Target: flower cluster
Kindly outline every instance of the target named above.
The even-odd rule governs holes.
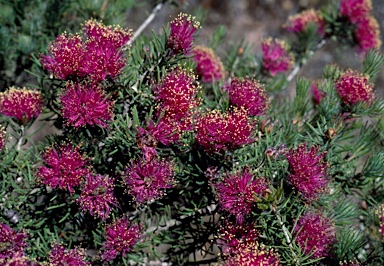
[[[7,91],[0,93],[0,113],[6,116],[8,116],[16,119],[19,124],[22,125],[26,124],[36,117],[41,113],[43,106],[43,100],[39,91],[32,90],[25,87],[21,88],[10,87]]]
[[[105,229],[106,241],[103,243],[101,257],[103,260],[110,261],[116,258],[117,255],[120,254],[124,256],[133,249],[134,245],[140,240],[141,236],[142,226],[138,225],[131,224],[126,218],[116,219],[112,224],[106,226]]]
[[[88,160],[80,152],[78,147],[73,148],[70,144],[57,148],[51,147],[47,148],[43,159],[46,165],[38,168],[37,175],[38,181],[53,188],[59,187],[60,189],[67,190],[71,193],[74,193],[74,188],[80,185],[84,178],[86,176],[90,173],[91,169],[87,166]]]
[[[205,151],[209,153],[222,152],[235,149],[245,144],[251,143],[253,139],[251,135],[254,129],[254,125],[248,120],[247,111],[243,109],[234,109],[224,114],[216,110],[203,114],[199,119],[197,123],[197,130],[196,139],[198,144],[203,147]]]
[[[202,82],[209,83],[215,81],[222,80],[225,76],[224,67],[219,57],[215,55],[214,51],[211,48],[202,46],[196,46],[191,52],[193,56],[192,59],[196,64],[196,69],[195,67],[196,74],[200,77]]]
[[[241,248],[237,253],[225,260],[222,264],[224,266],[251,266],[255,265],[260,266],[280,266],[280,258],[278,254],[272,249],[265,249],[264,247],[260,247],[258,243],[253,243]]]
[[[348,105],[353,105],[359,102],[369,104],[373,102],[374,96],[373,89],[373,85],[369,83],[369,78],[367,75],[361,74],[355,71],[349,70],[340,75],[339,79],[335,83],[335,87],[343,102]]]
[[[370,13],[372,10],[372,5],[371,0],[340,0],[340,11],[341,15],[349,18],[349,19],[352,23],[356,23],[370,15]]]
[[[310,9],[302,12],[293,16],[290,16],[289,19],[288,25],[285,26],[288,31],[296,33],[300,33],[305,31],[306,30],[307,30],[309,25],[312,24],[316,25],[317,29],[317,33],[321,36],[325,36],[325,22],[320,12],[312,9]]]
[[[287,51],[289,51],[288,44],[281,40],[268,38],[262,42],[263,62],[263,67],[271,76],[275,76],[278,73],[285,72],[291,68],[293,64],[294,60],[293,55]]]
[[[230,103],[240,108],[244,108],[250,116],[260,116],[264,115],[268,107],[268,97],[265,91],[264,86],[257,81],[253,79],[247,78],[242,79],[238,78],[233,78],[230,85],[226,87],[227,92],[228,91]]]
[[[289,181],[305,199],[309,201],[317,199],[320,193],[324,191],[328,185],[329,181],[328,177],[326,175],[327,168],[327,164],[323,162],[323,158],[326,153],[318,154],[319,147],[311,147],[308,151],[306,143],[299,145],[296,149],[292,149],[287,152],[286,157],[289,163],[289,170],[290,174],[288,178]]]
[[[157,146],[158,141],[159,142],[166,146],[179,140],[181,131],[178,123],[170,119],[165,117],[161,117],[156,124],[151,120],[149,121],[146,129],[139,127],[137,137],[141,145],[153,146]]]
[[[85,250],[77,247],[73,249],[66,249],[63,245],[59,244],[56,243],[52,248],[48,255],[49,265],[55,266],[68,265],[89,266],[91,265],[91,263],[86,261],[86,257]]]
[[[113,110],[114,104],[100,87],[91,83],[87,84],[67,82],[66,89],[60,97],[60,101],[62,106],[62,116],[66,119],[68,124],[74,127],[83,127],[90,124],[92,126],[97,125],[101,127],[107,127],[106,121],[110,121],[113,117]]]
[[[26,240],[28,236],[25,232],[21,231],[17,233],[7,225],[5,224],[0,224],[0,259],[9,259],[14,257],[18,254],[20,256],[24,255],[24,249],[28,247]]]
[[[11,255],[13,257],[4,259],[0,258],[0,261],[1,265],[6,266],[38,266],[41,264],[38,264],[35,260],[30,258],[24,254],[22,253],[16,253]]]
[[[255,197],[262,198],[264,193],[268,190],[268,184],[264,178],[255,178],[247,169],[242,172],[233,175],[229,174],[221,182],[214,185],[215,189],[216,189],[218,202],[223,209],[236,217],[236,219],[239,224],[243,223],[245,217],[249,214],[253,207],[256,201]]]
[[[293,231],[297,234],[295,240],[301,247],[306,254],[312,254],[312,258],[318,258],[325,257],[329,255],[329,250],[336,240],[335,230],[334,226],[329,219],[318,214],[312,213],[307,213],[300,217]]]

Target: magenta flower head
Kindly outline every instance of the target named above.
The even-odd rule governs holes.
[[[281,40],[269,38],[262,42],[263,62],[263,67],[271,76],[275,76],[276,74],[281,72],[285,72],[291,68],[293,64],[294,60],[293,55],[288,52],[289,48],[288,44]]]
[[[354,34],[358,45],[358,53],[363,54],[367,52],[371,49],[379,49],[381,45],[379,25],[377,21],[374,17],[370,16],[367,16],[367,17],[359,21],[356,25],[357,26]]]
[[[316,200],[321,193],[327,188],[329,181],[328,177],[326,176],[327,168],[327,164],[322,160],[327,153],[318,154],[319,147],[312,147],[308,150],[305,143],[299,145],[296,149],[292,149],[288,151],[286,156],[289,163],[289,169],[290,173],[288,180],[304,198],[308,201]]]
[[[48,255],[49,265],[56,266],[68,265],[69,266],[90,266],[91,264],[92,263],[86,261],[86,255],[85,250],[77,247],[73,249],[67,249],[62,245],[55,243]]]
[[[196,30],[200,28],[200,23],[194,20],[194,17],[189,16],[186,14],[180,13],[177,18],[170,22],[170,29],[171,31],[169,37],[168,35],[167,44],[168,48],[170,48],[173,54],[183,53],[187,55],[192,46],[194,39],[194,35]]]
[[[38,266],[41,264],[38,264],[35,260],[28,257],[23,253],[15,253],[9,258],[0,258],[0,265],[7,266]]]
[[[367,17],[370,13],[372,9],[372,5],[371,0],[340,0],[340,12],[342,16],[347,17],[348,17],[351,22],[355,23]]]
[[[218,202],[223,209],[228,212],[232,215],[236,217],[236,219],[239,224],[243,223],[244,219],[251,211],[256,201],[256,198],[262,198],[264,193],[269,189],[268,184],[264,178],[255,178],[247,169],[233,175],[229,174],[219,183],[214,185],[217,195]]]
[[[367,75],[361,74],[355,71],[349,70],[340,75],[339,79],[335,82],[335,86],[336,90],[340,96],[344,104],[353,105],[359,102],[368,104],[369,105],[374,101],[373,85],[369,83],[369,78]]]
[[[206,47],[202,46],[196,46],[191,53],[193,55],[192,59],[196,64],[195,70],[198,76],[201,77],[201,81],[206,83],[210,83],[214,81],[218,81],[224,79],[225,73],[224,67],[220,59],[214,52],[211,48]]]
[[[259,246],[259,244],[255,242],[239,249],[237,253],[230,257],[225,260],[222,265],[225,266],[249,266],[253,265],[258,266],[280,266],[280,258],[278,254],[272,249],[266,249],[263,247]]]
[[[226,87],[227,92],[228,91],[230,103],[240,108],[244,108],[250,116],[260,116],[264,115],[268,107],[268,97],[265,91],[264,86],[257,81],[253,79],[247,77],[242,79],[237,78],[233,78],[230,85]]]
[[[294,229],[294,231],[296,234],[295,242],[299,244],[304,252],[307,254],[313,253],[311,257],[314,258],[318,258],[325,257],[329,255],[329,251],[331,247],[336,241],[336,231],[334,226],[328,218],[324,217],[319,214],[311,213],[307,213],[300,217]]]
[[[0,224],[0,259],[7,259],[11,258],[15,256],[15,254],[24,254],[24,249],[28,247],[28,245],[25,240],[28,238],[28,234],[22,231],[18,232],[18,233],[5,224]]]
[[[0,113],[6,116],[12,117],[17,120],[20,125],[25,125],[33,119],[38,117],[42,110],[44,102],[39,91],[32,90],[25,87],[21,88],[10,87],[7,91],[0,93]]]
[[[149,161],[144,159],[134,162],[125,170],[124,182],[127,187],[126,191],[135,198],[136,202],[140,204],[161,198],[165,195],[165,190],[171,188],[175,185],[174,176],[174,167],[170,160],[160,160],[152,156]]]
[[[315,82],[312,82],[310,87],[310,91],[312,94],[312,98],[315,105],[318,105],[324,97],[325,95],[325,93],[318,88],[318,82],[314,81]]]
[[[66,89],[60,97],[60,101],[62,108],[62,116],[66,119],[68,124],[74,127],[83,127],[87,125],[94,126],[96,125],[105,128],[108,126],[106,122],[112,120],[114,104],[106,94],[99,86],[91,84],[87,84],[68,82],[66,85]]]
[[[81,36],[77,35],[69,35],[65,33],[56,38],[55,42],[51,43],[48,48],[48,55],[42,55],[40,60],[43,67],[49,72],[59,79],[66,80],[74,77],[81,76],[80,70],[83,60],[84,56],[86,53],[84,49]]]
[[[314,9],[310,9],[302,12],[294,16],[290,16],[289,19],[288,24],[284,26],[288,31],[296,33],[301,33],[307,30],[309,25],[311,24],[316,25],[317,29],[317,33],[321,36],[325,36],[325,22],[320,11],[315,11]]]
[[[99,217],[104,220],[108,217],[111,211],[111,205],[117,205],[117,200],[113,194],[113,190],[114,186],[113,179],[107,176],[88,174],[86,178],[86,182],[77,201],[83,211],[89,212],[93,217]]]
[[[74,147],[70,144],[66,144],[63,146],[58,148],[50,147],[47,148],[43,158],[45,165],[38,168],[37,175],[38,181],[53,188],[59,187],[60,189],[67,190],[71,193],[74,193],[74,188],[80,185],[84,179],[91,171],[88,166],[88,160],[80,152],[78,147]]]
[[[106,241],[103,243],[101,257],[103,260],[110,261],[116,258],[120,254],[124,256],[133,249],[134,245],[139,241],[141,237],[142,227],[139,225],[135,225],[130,223],[126,217],[115,220],[112,224],[105,226],[105,231]]]

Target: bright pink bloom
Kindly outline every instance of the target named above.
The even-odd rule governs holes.
[[[381,45],[379,25],[377,21],[374,17],[370,16],[368,16],[365,18],[360,20],[356,25],[357,27],[354,34],[357,41],[359,53],[363,54],[367,52],[371,49],[379,49]]]
[[[179,123],[171,119],[165,117],[161,117],[156,124],[151,120],[148,124],[147,129],[139,127],[137,136],[140,141],[140,145],[153,146],[157,146],[158,141],[159,142],[166,146],[170,145],[170,144],[174,143],[180,139],[180,130]]]
[[[274,40],[270,38],[262,42],[263,62],[263,67],[271,76],[275,76],[276,74],[281,72],[285,72],[291,68],[293,64],[294,59],[292,54],[288,52],[289,48],[287,44],[283,41],[276,39]]]
[[[28,236],[26,232],[21,231],[17,233],[7,225],[5,224],[0,224],[0,246],[2,247],[0,250],[0,259],[5,259],[14,257],[17,254],[24,254],[24,250],[28,247],[28,245],[25,240],[29,237]]]
[[[316,105],[320,103],[322,99],[325,95],[325,93],[318,88],[318,83],[316,82],[312,82],[310,87],[310,91],[311,91],[314,104]]]
[[[61,189],[65,189],[74,194],[74,188],[80,185],[86,176],[90,173],[90,169],[87,165],[88,161],[80,152],[78,147],[73,148],[69,143],[64,146],[56,149],[52,147],[48,147],[43,158],[44,162],[47,166],[42,166],[38,168],[37,176],[39,181],[53,188],[59,187]]]
[[[60,100],[62,107],[62,116],[66,119],[68,124],[75,127],[82,127],[88,125],[92,126],[97,125],[101,127],[107,127],[106,121],[112,121],[114,104],[100,87],[90,84],[84,84],[68,82],[64,93],[60,96]]]
[[[340,12],[343,16],[348,17],[351,22],[355,23],[367,17],[370,13],[372,9],[372,5],[371,0],[340,0]]]
[[[297,234],[295,240],[301,247],[305,254],[309,254],[314,251],[312,258],[318,258],[325,257],[329,255],[329,251],[331,247],[336,241],[335,230],[334,226],[329,219],[318,214],[312,213],[306,213],[299,219],[293,231]]]
[[[355,71],[349,70],[343,73],[335,83],[336,90],[340,96],[343,102],[348,105],[353,105],[359,102],[368,104],[371,104],[374,98],[373,85],[369,83],[369,78],[367,75],[361,74]]]
[[[82,64],[85,53],[82,41],[82,37],[78,35],[69,35],[65,33],[56,38],[55,42],[51,43],[48,48],[48,55],[41,55],[41,62],[44,68],[48,70],[51,73],[57,78],[64,80],[83,75],[80,72],[80,68]]]
[[[313,10],[314,9],[310,9],[302,12],[294,16],[290,16],[289,19],[288,25],[285,26],[286,29],[291,32],[298,33],[304,32],[308,27],[311,23],[317,26],[317,32],[320,36],[324,36],[325,34],[325,22],[321,14],[321,12]]]
[[[317,199],[320,194],[328,187],[329,179],[326,174],[327,170],[327,164],[323,160],[326,153],[318,154],[319,147],[311,147],[309,151],[305,143],[299,145],[296,149],[292,149],[288,152],[286,156],[289,163],[289,167],[290,174],[288,178],[289,181],[305,199],[309,201]]]
[[[43,100],[39,91],[32,90],[25,87],[21,88],[10,87],[7,91],[0,93],[0,113],[6,116],[8,116],[16,119],[21,126],[29,122],[33,119],[38,117],[42,110],[43,106]]]
[[[103,244],[101,258],[104,260],[109,261],[115,259],[118,254],[124,256],[133,249],[134,245],[139,241],[141,237],[142,227],[139,225],[134,225],[129,222],[126,218],[116,219],[112,224],[105,226],[105,232],[106,240]]]
[[[170,27],[171,31],[167,41],[167,46],[171,49],[174,54],[182,53],[187,54],[190,50],[192,46],[192,42],[194,41],[194,35],[196,31],[200,26],[199,22],[194,21],[194,17],[192,17],[182,13],[180,13],[177,18],[170,22]]]
[[[235,254],[223,262],[222,266],[280,266],[280,259],[278,254],[271,249],[267,250],[265,248],[261,247],[256,243],[252,243],[242,248]]]
[[[0,258],[0,265],[7,266],[39,266],[39,264],[33,259],[28,258],[24,253],[15,253],[9,258]]]
[[[266,110],[268,106],[268,97],[265,91],[264,86],[257,81],[253,79],[247,78],[240,79],[238,78],[233,78],[230,85],[226,87],[227,92],[228,90],[230,103],[240,108],[245,108],[249,115],[254,116],[260,116],[265,115]]]
[[[265,179],[261,178],[256,178],[246,169],[241,173],[237,173],[234,175],[229,174],[220,183],[213,185],[216,189],[217,196],[218,202],[223,209],[236,217],[237,222],[240,224],[244,221],[245,216],[249,214],[253,207],[256,201],[255,197],[263,197],[263,193],[268,189],[268,185]]]
[[[85,250],[77,247],[73,249],[65,249],[65,247],[59,244],[55,244],[51,250],[48,255],[49,265],[56,266],[61,266],[65,265],[72,266],[90,266],[91,264],[92,263],[86,261],[86,255]]]
[[[86,178],[86,182],[77,201],[83,211],[89,212],[92,216],[96,216],[104,219],[108,218],[111,211],[111,205],[117,205],[117,200],[113,194],[113,190],[114,186],[113,179],[107,176],[89,174]]]
[[[191,52],[193,56],[192,60],[196,62],[196,72],[199,77],[201,77],[202,82],[209,83],[220,80],[224,79],[225,73],[224,67],[220,59],[214,52],[211,48],[206,47],[202,46],[196,46]]]

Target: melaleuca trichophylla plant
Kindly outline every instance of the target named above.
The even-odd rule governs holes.
[[[217,44],[231,42],[218,31],[212,37],[216,42],[198,39],[200,24],[192,14],[182,13],[171,19],[161,32],[148,37],[116,25],[112,26],[95,19],[85,21],[77,33],[63,33],[53,40],[35,62],[39,85],[36,89],[11,87],[0,94],[0,110],[3,126],[0,131],[1,166],[3,177],[1,235],[0,262],[6,265],[133,265],[203,265],[373,265],[383,263],[384,145],[383,102],[374,84],[384,57],[376,50],[380,45],[377,24],[371,14],[372,8],[369,0],[341,0],[339,4],[319,10],[309,9],[289,18],[283,27],[291,34],[291,40],[265,38],[255,52],[242,41],[229,48]],[[312,81],[296,75],[317,50],[333,40],[356,46],[356,56],[362,59],[362,69],[340,68],[335,63],[325,67],[322,76]],[[45,142],[33,143],[28,130],[43,113],[59,132],[47,137]],[[291,83],[297,88],[293,100],[279,96]],[[167,1],[161,1],[142,25],[146,28]]]

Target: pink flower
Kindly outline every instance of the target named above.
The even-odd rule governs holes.
[[[2,247],[0,250],[0,259],[6,259],[14,257],[17,254],[24,254],[24,249],[28,247],[28,245],[25,240],[29,237],[28,236],[26,232],[21,231],[17,233],[7,225],[5,224],[0,224],[0,246]]]
[[[39,266],[34,259],[31,259],[27,257],[24,253],[15,253],[9,258],[0,258],[0,261],[1,265],[6,266]]]
[[[285,72],[291,68],[293,64],[294,59],[292,54],[288,52],[289,48],[287,44],[283,41],[276,39],[274,40],[270,38],[262,42],[263,62],[263,67],[271,76],[275,76],[276,74],[281,72]]]
[[[89,212],[92,216],[96,216],[104,219],[108,218],[109,214],[111,211],[111,205],[117,205],[117,200],[113,193],[114,184],[112,179],[107,176],[89,174],[86,178],[86,182],[77,201],[83,211]]]
[[[357,41],[359,53],[363,54],[367,52],[371,49],[379,49],[381,45],[379,25],[377,21],[374,17],[370,16],[367,16],[367,17],[360,20],[356,25],[357,27],[354,34]]]
[[[59,244],[55,244],[51,250],[48,255],[49,265],[56,266],[61,266],[65,265],[72,266],[86,266],[91,265],[91,263],[86,261],[86,255],[85,250],[77,247],[73,249],[65,249],[65,247]]]
[[[74,188],[80,185],[84,178],[86,176],[91,172],[87,165],[88,161],[80,152],[78,147],[73,148],[71,144],[67,144],[56,149],[52,147],[47,148],[43,158],[45,163],[47,166],[40,166],[37,173],[37,177],[39,181],[53,188],[59,187],[61,189],[65,189],[74,194]]]
[[[158,141],[159,142],[166,146],[170,145],[170,144],[174,143],[180,139],[180,130],[179,123],[173,120],[166,117],[161,117],[156,124],[151,120],[148,124],[146,129],[139,127],[137,136],[139,140],[141,145],[157,146]]]
[[[318,88],[318,83],[314,81],[314,82],[311,83],[310,90],[312,94],[313,101],[315,105],[319,104],[324,96],[325,96],[325,93]]]
[[[62,107],[62,116],[67,120],[68,124],[77,127],[82,127],[88,125],[92,126],[97,125],[101,127],[107,127],[106,121],[112,121],[114,104],[100,87],[90,84],[85,84],[68,82],[64,93],[60,96],[60,100]]]
[[[124,256],[133,249],[134,245],[139,241],[141,237],[142,227],[139,225],[134,225],[129,222],[126,218],[116,219],[112,224],[105,226],[105,232],[106,240],[103,244],[101,258],[104,260],[109,261],[115,259],[118,254]]]
[[[126,169],[125,174],[124,181],[127,186],[127,192],[135,198],[136,202],[140,204],[149,201],[158,199],[165,195],[165,190],[173,187],[175,183],[174,178],[174,170],[173,166],[171,162],[167,160],[160,160],[152,156],[150,161],[144,159],[134,162]]]
[[[260,247],[257,243],[253,243],[246,246],[242,248],[235,254],[223,262],[223,266],[263,266],[280,266],[280,259],[278,254],[271,249],[267,250],[263,247]]]
[[[371,0],[340,0],[340,12],[342,16],[348,17],[351,22],[355,23],[367,17],[371,11],[372,9],[372,5]]]
[[[237,173],[234,175],[230,174],[219,183],[214,185],[216,189],[217,196],[218,202],[223,209],[236,217],[236,219],[239,224],[243,223],[245,217],[249,214],[253,207],[256,201],[256,197],[262,197],[262,194],[267,191],[268,185],[264,178],[256,178],[246,169],[241,173]]]
[[[327,168],[327,164],[322,160],[327,153],[318,154],[319,147],[312,147],[308,151],[305,143],[299,145],[296,149],[292,149],[288,152],[286,156],[289,163],[289,170],[290,174],[288,180],[306,200],[311,201],[317,199],[319,195],[325,190],[328,185],[329,181],[328,177],[326,175]]]
[[[244,107],[247,111],[249,115],[254,116],[258,116],[265,115],[266,110],[268,106],[268,97],[265,91],[264,86],[257,81],[253,79],[247,77],[242,79],[236,78],[232,79],[231,84],[226,88],[227,92],[228,90],[230,103],[238,107]]]
[[[171,31],[168,37],[167,42],[167,46],[171,49],[174,54],[182,53],[187,54],[190,50],[192,46],[192,42],[194,41],[194,35],[196,31],[200,26],[199,22],[194,21],[194,17],[192,17],[182,13],[180,13],[177,18],[170,22],[170,27]]]
[[[305,254],[309,254],[313,252],[311,258],[319,258],[328,256],[331,246],[335,243],[336,239],[335,234],[336,230],[330,220],[318,214],[312,213],[306,213],[299,219],[294,230],[296,234],[295,240],[301,247]]]
[[[80,69],[84,58],[85,52],[82,41],[82,37],[78,35],[69,35],[65,33],[56,38],[55,42],[51,43],[48,48],[48,55],[42,55],[40,60],[44,68],[54,75],[57,78],[64,80],[79,76],[82,76]]]
[[[214,52],[211,48],[206,47],[202,46],[196,46],[191,52],[193,56],[192,60],[196,62],[196,67],[195,69],[198,76],[201,77],[201,80],[206,83],[210,83],[214,81],[222,80],[225,76],[225,72],[224,67],[220,59]]]
[[[325,22],[320,12],[312,9],[310,9],[302,12],[294,16],[290,16],[289,19],[288,25],[285,26],[286,29],[291,32],[298,33],[305,32],[303,31],[307,30],[309,25],[313,24],[317,26],[317,32],[320,36],[324,36],[325,34]]]
[[[16,119],[20,125],[26,124],[33,119],[38,117],[42,110],[43,106],[43,100],[39,91],[32,90],[25,87],[21,88],[10,87],[7,91],[0,93],[0,113],[6,116],[8,116]]]
[[[372,103],[374,98],[373,85],[369,83],[369,78],[367,75],[361,74],[355,71],[349,70],[343,73],[335,83],[336,90],[340,96],[343,102],[348,105],[353,105],[359,102],[368,104],[368,105]]]

